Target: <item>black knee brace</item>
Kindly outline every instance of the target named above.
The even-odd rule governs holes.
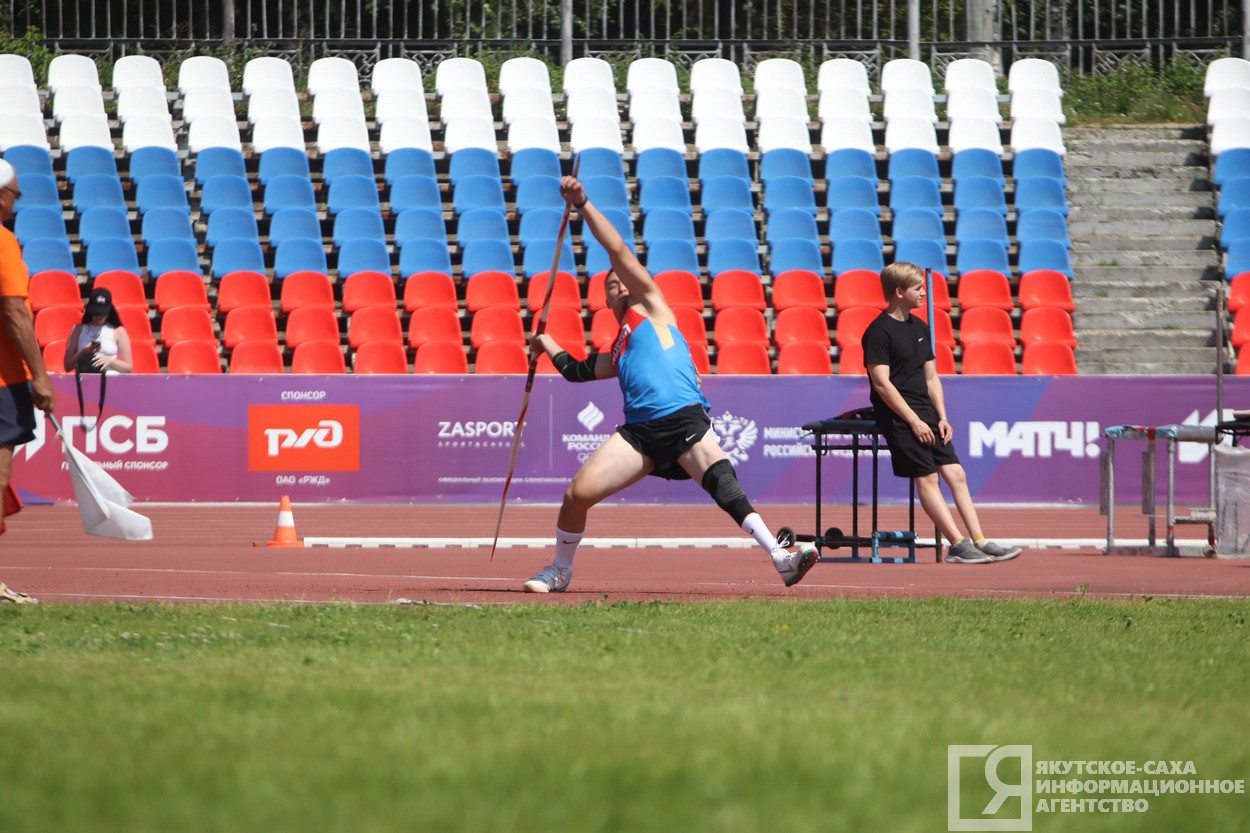
[[[734,469],[729,460],[724,459],[715,463],[707,469],[702,479],[701,485],[713,498],[719,507],[728,513],[739,526],[754,510],[739,483]]]

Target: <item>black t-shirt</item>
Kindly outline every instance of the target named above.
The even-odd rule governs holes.
[[[883,311],[866,329],[862,338],[865,365],[889,365],[889,379],[908,404],[923,419],[936,421],[937,414],[928,393],[924,367],[927,362],[935,359],[928,324],[910,313],[905,321],[899,321]],[[874,390],[869,395],[879,423],[892,422],[896,415]]]

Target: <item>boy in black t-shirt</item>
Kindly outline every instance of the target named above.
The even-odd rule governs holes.
[[[865,364],[871,384],[870,401],[890,451],[894,475],[914,479],[924,511],[951,544],[944,560],[954,563],[984,563],[1014,559],[1022,553],[1019,547],[1005,547],[985,538],[967,484],[966,474],[952,445],[953,428],[947,419],[943,389],[935,368],[934,352],[928,325],[910,313],[926,302],[925,272],[912,263],[895,262],[881,272],[882,287],[889,306],[866,330],[862,338]],[[939,478],[945,480],[970,537],[963,537],[942,494]]]

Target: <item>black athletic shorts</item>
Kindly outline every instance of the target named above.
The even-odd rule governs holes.
[[[891,454],[892,468],[894,474],[899,477],[914,478],[928,475],[936,472],[940,466],[960,463],[953,442],[942,445],[936,421],[926,420],[938,441],[932,445],[925,445],[920,442],[906,422],[894,419],[884,430],[886,441]]]
[[[683,408],[671,414],[653,420],[619,426],[617,432],[632,446],[656,464],[652,475],[671,480],[691,479],[684,469],[677,463],[677,459],[699,441],[711,427],[710,417],[701,404],[694,404]]]
[[[21,383],[0,388],[0,446],[14,446],[27,443],[35,438],[35,415],[31,390],[28,382]]]

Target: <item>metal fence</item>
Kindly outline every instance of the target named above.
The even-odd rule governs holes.
[[[365,70],[381,57],[412,57],[429,66],[450,55],[533,54],[560,59],[562,0],[124,0],[9,0],[0,11],[11,37],[20,39],[33,27],[51,52],[82,52],[108,59],[134,53],[175,56],[218,52],[279,54],[301,65],[328,54],[349,57]],[[702,57],[726,57],[749,69],[759,59],[783,54],[812,64],[831,57],[858,57],[875,71],[885,59],[908,55],[910,4],[905,0],[568,0],[574,56],[592,55],[618,61],[656,54],[687,66]],[[955,57],[982,54],[1002,66],[1021,55],[1047,57],[1076,72],[1092,72],[1127,61],[1158,63],[1181,53],[1202,60],[1244,52],[1243,0],[917,0],[920,56],[937,68]]]

